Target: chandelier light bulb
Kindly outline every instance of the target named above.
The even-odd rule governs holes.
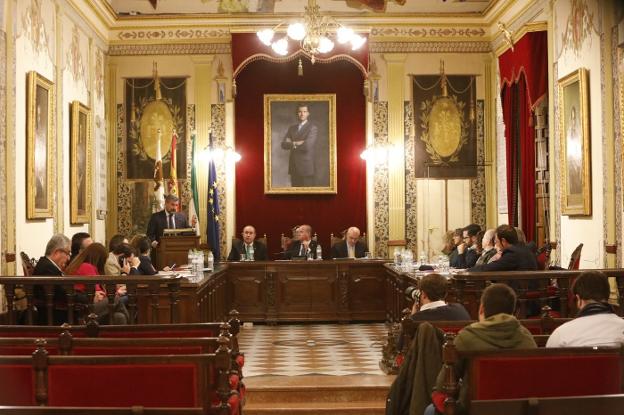
[[[366,38],[360,35],[355,34],[351,40],[352,50],[357,50],[361,47],[362,47],[365,42],[366,42]]]
[[[327,53],[334,49],[334,43],[328,38],[324,36],[322,36],[319,41],[318,50],[319,53]]]
[[[274,36],[274,31],[271,29],[264,29],[257,32],[257,35],[261,42],[267,46],[271,46],[272,40]]]
[[[279,55],[284,56],[288,54],[288,42],[286,37],[284,37],[275,42],[271,45],[273,51]]]
[[[287,34],[291,39],[298,41],[302,40],[306,35],[306,30],[305,26],[301,23],[298,22],[288,25]]]
[[[343,44],[344,44],[352,40],[354,33],[353,29],[348,28],[341,26],[340,26],[337,31],[337,39],[338,43]]]

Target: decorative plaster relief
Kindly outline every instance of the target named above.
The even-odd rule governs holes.
[[[27,38],[30,42],[34,51],[38,54],[45,52],[50,56],[52,56],[50,48],[49,37],[47,32],[43,15],[42,0],[30,0],[30,5],[26,7],[25,11],[21,18],[22,24],[22,28]]]
[[[614,176],[615,186],[615,210],[616,214],[615,221],[617,253],[616,260],[616,267],[622,267],[622,254],[621,250],[622,246],[622,217],[623,213],[622,174],[622,132],[622,126],[624,114],[624,82],[622,68],[617,62],[621,62],[624,57],[623,49],[618,48],[618,25],[612,28],[612,43],[611,47],[612,57],[612,75],[616,92],[613,96],[614,120],[615,162],[614,164],[615,168]]]
[[[218,146],[225,147],[225,104],[211,104],[211,126],[214,143]],[[217,186],[219,197],[220,218],[227,218],[226,206],[227,206],[226,200],[228,196],[226,193],[226,167],[222,162],[216,165],[217,181]],[[219,238],[221,252],[225,254],[227,251],[227,245],[225,227],[225,223],[221,221],[221,226]]]
[[[555,252],[551,253],[552,262],[550,263],[561,266],[561,190],[559,185],[553,185],[550,190],[555,202],[553,215],[550,218],[554,219],[555,231],[555,237],[558,244]],[[554,154],[552,158],[552,171],[553,177],[559,177],[560,167],[560,156],[561,152],[559,136],[560,114],[558,105],[553,105],[554,111],[553,117],[554,127],[554,133],[553,137],[554,141]],[[559,102],[558,87],[554,85],[552,94],[553,96],[553,102]],[[553,62],[553,73],[558,75],[558,62]]]
[[[477,177],[471,180],[471,222],[484,226],[486,225],[486,200],[485,171],[484,114],[484,100],[477,100],[476,110],[477,150]]]
[[[230,33],[229,29],[170,29],[168,30],[135,30],[121,31],[117,33],[117,38],[122,41],[141,40],[179,40],[202,39],[217,39],[230,38]]]
[[[406,229],[405,231],[407,248],[417,253],[423,249],[424,243],[419,245],[417,227],[417,182],[415,172],[415,138],[412,132],[414,131],[413,120],[414,114],[413,103],[407,100],[404,104],[404,138],[405,160],[405,219]]]
[[[370,53],[461,53],[487,53],[492,52],[491,43],[487,41],[447,41],[401,42],[378,42],[372,41],[370,44]]]
[[[388,27],[384,28],[373,28],[371,31],[371,37],[412,37],[416,38],[445,37],[463,37],[468,38],[485,37],[487,33],[483,28],[457,28],[453,27],[441,28],[407,28]]]
[[[126,160],[125,151],[125,133],[126,129],[125,120],[125,109],[123,104],[117,104],[117,115],[116,119],[117,129],[117,190],[117,197],[118,215],[117,232],[127,236],[131,235],[132,231],[132,190],[129,184],[124,180],[124,168]]]
[[[228,43],[199,43],[197,44],[172,44],[122,45],[111,45],[108,52],[110,56],[130,56],[153,55],[171,55],[224,54],[230,55],[232,46]]]
[[[192,141],[191,139],[192,135],[195,131],[195,104],[187,104],[186,108],[187,134],[188,139],[186,141],[187,148],[186,151],[187,156],[186,177],[190,179],[182,182],[182,186],[181,195],[182,199],[190,201],[192,198],[191,184],[192,156]]]
[[[101,49],[96,47],[95,52],[95,87],[97,100],[100,101],[102,100],[104,93],[104,55]]]
[[[594,14],[591,13],[585,0],[572,0],[572,6],[571,11],[566,21],[565,30],[561,36],[562,52],[569,48],[575,53],[577,57],[580,56],[582,45],[586,38],[592,39],[590,35],[593,29],[599,35],[594,23]]]
[[[67,55],[67,59],[66,66],[72,75],[73,80],[77,83],[82,80],[86,87],[85,64],[80,48],[80,36],[78,26],[74,23],[72,30],[72,38]]]
[[[387,164],[376,165],[374,169],[373,185],[374,209],[374,223],[375,257],[388,258],[389,224],[389,173]],[[388,145],[388,101],[381,101],[374,103],[373,125],[374,143]]]

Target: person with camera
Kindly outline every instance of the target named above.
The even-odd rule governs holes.
[[[425,321],[472,320],[464,306],[458,303],[446,303],[447,288],[448,284],[447,280],[444,276],[434,273],[424,276],[421,280],[418,288],[413,286],[406,289],[406,296],[414,301],[411,317],[414,321]]]

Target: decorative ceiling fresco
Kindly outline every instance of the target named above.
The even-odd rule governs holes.
[[[140,15],[177,14],[185,15],[202,14],[259,13],[300,13],[307,4],[309,0],[106,0],[118,15]],[[480,14],[500,0],[316,0],[321,9],[326,12],[359,14],[366,13],[378,13],[425,14],[430,13],[441,14]]]

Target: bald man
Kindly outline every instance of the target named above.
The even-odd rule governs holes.
[[[305,224],[297,227],[297,239],[293,241],[289,249],[284,254],[284,259],[299,259],[309,257],[316,260],[316,252],[317,242],[312,239],[312,229],[310,225]]]
[[[332,258],[363,258],[367,249],[365,244],[359,240],[360,234],[360,230],[356,227],[351,227],[346,231],[345,239],[337,243],[332,246]]]
[[[241,235],[243,240],[236,240],[233,242],[231,251],[227,259],[229,261],[240,261],[240,259],[254,261],[264,261],[268,260],[267,249],[263,243],[255,240],[256,235],[256,231],[254,227],[250,225],[248,225],[243,228]]]

